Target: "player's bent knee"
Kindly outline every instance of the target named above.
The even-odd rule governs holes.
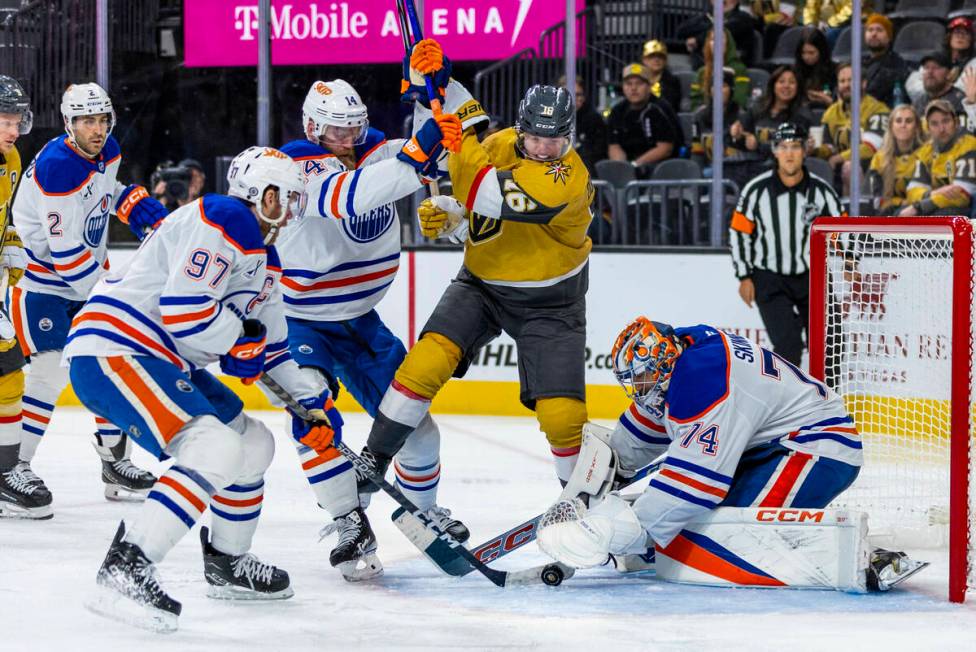
[[[562,397],[538,399],[536,405],[536,414],[540,428],[553,448],[571,448],[580,446],[582,435],[582,429],[587,420],[587,413],[585,403],[576,398]]]
[[[395,374],[395,380],[411,391],[427,399],[432,399],[451,377],[461,360],[462,352],[459,346],[441,334],[427,332],[408,353]]]
[[[171,444],[178,464],[200,474],[218,490],[231,484],[240,477],[245,466],[245,455],[242,435],[212,415],[204,415],[195,418],[182,427]]]
[[[244,459],[243,468],[239,477],[235,481],[258,481],[270,465],[274,457],[275,445],[273,434],[265,424],[242,413],[245,423],[242,439],[244,447]]]
[[[21,398],[23,397],[25,384],[25,376],[22,370],[19,369],[0,377],[0,415],[7,416],[12,416],[21,412]]]
[[[61,366],[61,351],[46,351],[31,356],[31,365],[30,382],[35,388],[39,385],[47,386],[59,393],[67,384],[69,380],[69,368]]]

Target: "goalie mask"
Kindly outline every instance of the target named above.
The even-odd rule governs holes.
[[[253,205],[260,220],[271,227],[265,238],[265,244],[273,243],[280,229],[293,217],[300,217],[304,212],[306,201],[304,178],[300,166],[292,158],[277,149],[266,147],[252,146],[234,158],[228,171],[229,195],[242,199]],[[277,189],[281,212],[275,217],[265,214],[262,202],[267,188]]]
[[[366,139],[369,127],[367,110],[356,90],[348,82],[339,79],[331,81],[317,81],[313,83],[307,94],[302,107],[303,123],[307,139],[330,149],[336,146],[349,147],[362,144]]]
[[[670,325],[654,322],[642,316],[627,326],[616,339],[611,353],[615,376],[630,398],[644,408],[655,414],[663,414],[663,402],[676,362],[682,351],[682,346]]]
[[[71,84],[63,94],[60,110],[63,118],[65,130],[74,146],[78,145],[74,131],[74,120],[80,117],[106,114],[110,117],[106,138],[112,131],[116,122],[116,116],[111,99],[105,90],[96,83]]]

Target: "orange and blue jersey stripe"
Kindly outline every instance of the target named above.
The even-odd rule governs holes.
[[[184,338],[199,333],[207,329],[218,317],[223,309],[223,304],[212,297],[203,295],[162,295],[159,300],[159,304],[162,323],[175,338]]]
[[[670,445],[671,441],[664,426],[655,422],[641,413],[633,403],[620,417],[620,424],[637,439],[647,444],[665,446]]]
[[[710,509],[721,503],[727,494],[733,478],[688,461],[670,456],[665,459],[660,473],[651,480],[648,486],[690,503]]]
[[[281,281],[285,305],[319,305],[352,302],[382,291],[391,285],[398,270],[400,252],[375,259],[343,263],[324,272],[295,268],[284,268]]]
[[[817,441],[829,440],[850,448],[860,450],[862,446],[860,435],[855,426],[853,418],[849,416],[831,418],[809,425],[802,426],[785,437],[797,443],[806,443]]]

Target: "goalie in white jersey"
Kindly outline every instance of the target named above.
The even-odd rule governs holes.
[[[107,238],[109,214],[114,213],[139,236],[166,215],[165,208],[140,185],[123,186],[116,179],[121,162],[120,147],[111,134],[116,118],[110,97],[95,83],[69,85],[62,98],[61,109],[66,133],[49,141],[26,170],[12,206],[13,220],[23,241],[29,264],[23,278],[10,293],[10,312],[24,355],[30,358],[23,401],[19,457],[35,492],[50,506],[51,493],[29,465],[48,426],[58,398],[68,381],[67,370],[60,366],[61,355],[72,319],[81,307],[93,286],[108,269]],[[96,416],[95,448],[102,460],[102,475],[108,499],[142,498],[157,478],[132,464],[129,460],[127,436],[112,424]]]
[[[605,563],[610,556],[644,555],[645,563],[655,551],[658,577],[694,583],[769,586],[816,586],[849,590],[886,589],[924,566],[890,551],[871,551],[867,545],[865,515],[821,511],[855,481],[863,462],[861,437],[840,396],[778,355],[738,335],[702,325],[678,329],[640,317],[622,332],[613,346],[614,373],[634,403],[621,416],[615,429],[602,438],[591,426],[577,469],[557,504],[543,516],[539,534],[539,547],[560,561],[581,568]],[[632,504],[607,490],[614,481],[622,481],[659,456],[665,457],[646,490]],[[789,528],[807,527],[810,539],[813,526],[824,526],[823,538],[834,545],[785,547]],[[847,527],[853,545],[838,547],[836,536],[825,529]],[[591,496],[589,509],[579,494]],[[601,466],[611,472],[592,473]]]
[[[375,308],[392,284],[400,264],[400,226],[395,201],[421,189],[423,180],[440,175],[437,164],[447,126],[432,119],[421,109],[414,114],[416,134],[412,140],[387,140],[382,132],[369,127],[367,109],[355,89],[342,79],[312,83],[303,105],[302,120],[306,137],[286,144],[281,149],[301,164],[307,183],[309,205],[306,216],[284,232],[278,245],[284,269],[282,281],[292,356],[307,373],[324,375],[333,384],[336,377],[372,418],[377,418],[379,404],[406,352],[403,343],[384,325]],[[365,580],[380,573],[383,568],[375,554],[376,542],[357,492],[357,482],[351,464],[334,449],[321,454],[299,443],[299,461],[319,503],[335,519],[322,532],[338,531],[338,541],[329,558],[348,580]],[[440,526],[462,542],[470,536],[464,525],[436,503],[440,472],[438,427],[428,414],[411,434],[394,462],[396,481],[406,496]],[[452,102],[444,111],[463,113],[465,127],[488,121],[484,112],[457,81],[450,81]],[[408,143],[424,156],[403,153]]]
[[[210,507],[212,539],[206,527],[201,530],[205,575],[212,597],[249,599],[290,597],[288,573],[260,561],[248,552],[262,506],[264,473],[273,458],[274,440],[267,426],[243,413],[241,400],[203,367],[218,361],[224,373],[250,382],[267,373],[320,420],[313,426],[294,418],[293,436],[322,451],[340,434],[341,421],[324,382],[302,373],[289,355],[280,284],[281,268],[273,243],[279,232],[304,203],[304,180],[296,162],[276,149],[253,147],[234,158],[229,170],[230,196],[208,195],[175,211],[145,240],[127,268],[100,280],[73,323],[65,351],[74,388],[82,402],[94,412],[125,429],[136,443],[161,459],[173,457],[175,462],[153,487],[138,516],[121,525],[97,578],[102,591],[92,608],[121,619],[133,601],[141,616],[133,624],[166,630],[175,629],[180,607],[159,585],[153,568]]]

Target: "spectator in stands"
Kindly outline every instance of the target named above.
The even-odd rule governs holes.
[[[753,54],[757,46],[754,30],[758,27],[755,19],[739,7],[739,0],[723,0],[724,12],[724,28],[730,32],[742,55],[742,59],[749,65],[755,64]],[[713,18],[711,13],[702,13],[686,21],[678,26],[676,33],[677,38],[685,41],[687,51],[692,55],[693,67],[700,67],[706,38],[713,26]]]
[[[179,165],[191,170],[191,177],[189,185],[189,192],[190,200],[194,201],[204,194],[206,179],[206,174],[201,163],[195,159],[187,158],[179,162]]]
[[[868,175],[868,181],[875,208],[879,215],[896,215],[906,203],[907,185],[915,170],[917,151],[923,143],[921,124],[918,116],[912,106],[905,104],[892,108],[881,147],[871,159]]]
[[[749,110],[744,112],[741,120],[732,125],[731,134],[734,139],[744,137],[745,147],[756,158],[764,163],[770,159],[772,154],[772,146],[771,137],[780,124],[788,122],[796,124],[806,133],[813,122],[813,117],[804,104],[804,99],[799,91],[799,83],[793,68],[789,66],[780,66],[773,71],[767,83],[765,92]]]
[[[747,164],[754,159],[745,147],[745,136],[741,132],[737,138],[733,138],[730,131],[732,126],[740,119],[741,109],[732,97],[735,73],[731,68],[724,68],[723,73],[723,119],[724,123],[723,142],[723,176],[733,180],[741,189],[751,177],[752,166]],[[711,177],[711,165],[713,149],[712,106],[710,103],[699,108],[694,115],[692,129],[692,159],[699,163],[706,178]]]
[[[655,97],[651,91],[650,73],[644,65],[634,63],[626,66],[622,71],[624,101],[618,103],[611,110],[607,120],[609,136],[609,159],[630,162],[637,170],[638,177],[648,177],[655,164],[662,160],[677,156],[684,140],[680,124],[667,103]]]
[[[596,177],[595,162],[608,158],[608,145],[607,126],[599,112],[594,109],[587,96],[581,79],[577,77],[574,98],[576,107],[575,124],[575,135],[576,141],[575,148],[592,177]],[[557,83],[557,87],[567,87],[566,77],[562,76]]]
[[[844,194],[849,194],[851,147],[851,128],[852,124],[851,105],[853,71],[851,63],[846,62],[837,65],[837,87],[838,99],[825,112],[821,120],[824,130],[824,143],[813,152],[821,158],[826,158],[835,172],[835,177],[839,174],[843,182]],[[863,89],[866,84],[862,76],[862,92],[859,121],[861,142],[859,151],[861,166],[866,170],[873,155],[881,146],[887,126],[890,109]]]
[[[675,112],[680,111],[682,96],[682,89],[680,80],[668,69],[667,64],[668,51],[666,46],[661,40],[649,40],[644,44],[642,52],[642,62],[650,73],[651,77],[652,92],[655,96],[667,101]]]
[[[714,31],[708,31],[703,49],[704,59],[704,64],[698,69],[696,79],[691,85],[690,90],[691,108],[692,112],[707,102],[711,102],[713,52],[714,44]],[[728,30],[724,30],[726,38],[723,67],[731,67],[735,72],[735,86],[733,90],[733,98],[740,107],[747,107],[750,97],[751,87],[745,66],[739,58],[735,43]]]
[[[961,81],[962,72],[973,59],[974,55],[972,21],[965,17],[958,17],[949,22],[945,39],[944,50],[950,63],[949,78],[960,90],[964,90]],[[918,100],[925,92],[923,85],[923,69],[921,65],[917,70],[912,71],[905,83],[905,89],[913,101]]]
[[[795,67],[801,90],[811,108],[825,108],[834,102],[833,94],[836,83],[834,66],[831,60],[829,48],[826,37],[822,31],[814,27],[805,27],[795,52]]]
[[[824,31],[829,44],[832,49],[842,29],[850,24],[852,15],[852,0],[806,0],[803,11],[803,25],[818,27]]]
[[[912,103],[917,113],[922,114],[933,100],[940,99],[948,101],[952,106],[963,128],[972,131],[963,102],[965,98],[965,93],[953,85],[954,81],[951,77],[952,63],[947,53],[940,51],[925,56],[922,60],[922,80],[924,92]]]
[[[795,24],[794,14],[783,11],[779,0],[752,0],[751,5],[752,13],[756,20],[763,37],[763,58],[767,59],[772,56],[780,35]]]
[[[972,125],[976,125],[976,66],[967,66],[963,72],[960,81],[964,93],[963,104],[963,108],[967,117],[968,132],[973,133]]]
[[[946,100],[938,99],[933,101],[926,107],[925,114],[931,140],[921,146],[916,154],[917,158],[915,173],[907,186],[906,205],[897,215],[906,217],[925,215],[955,215],[961,213],[969,215],[972,211],[972,197],[976,190],[976,137],[960,129],[953,105]]]
[[[867,83],[867,93],[889,106],[893,103],[896,95],[904,93],[904,84],[909,72],[908,66],[900,56],[890,49],[894,34],[893,24],[886,16],[879,14],[872,14],[865,20],[864,43],[868,51],[864,58],[864,78]]]

